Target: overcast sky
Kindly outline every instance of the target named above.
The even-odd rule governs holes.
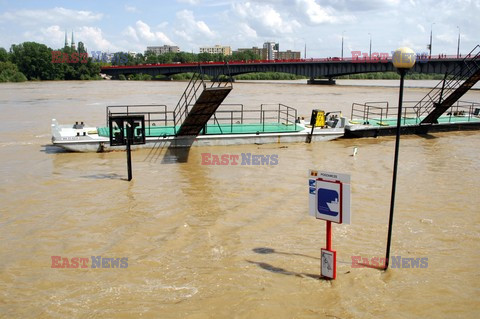
[[[31,41],[43,43],[54,49],[63,47],[65,30],[70,40],[72,29],[75,33],[75,42],[83,41],[89,52],[94,50],[107,52],[126,51],[143,52],[150,45],[178,45],[182,51],[198,52],[200,46],[220,44],[231,46],[234,50],[240,47],[262,46],[265,41],[279,42],[281,51],[289,49],[303,52],[306,43],[308,57],[341,56],[341,38],[344,33],[344,56],[351,56],[351,50],[369,52],[370,35],[372,39],[372,52],[390,52],[401,46],[408,46],[418,53],[426,52],[431,28],[433,28],[433,54],[456,54],[459,29],[461,34],[460,52],[465,54],[480,42],[480,0],[351,0],[253,0],[249,1],[231,0],[169,0],[151,1],[147,0],[131,1],[84,0],[80,1],[54,0],[34,1],[0,0],[0,46],[9,49],[11,45]]]

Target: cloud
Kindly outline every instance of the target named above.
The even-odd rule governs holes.
[[[216,37],[216,33],[210,29],[210,28],[205,22],[201,20],[197,21],[192,11],[188,10],[183,10],[176,13],[176,18],[177,22],[175,25],[174,33],[178,36],[190,42],[200,39],[210,40]]]
[[[435,36],[435,39],[437,39],[447,44],[456,44],[457,42],[457,35],[455,35],[451,33],[443,33]]]
[[[296,0],[295,4],[298,12],[311,24],[318,25],[316,24],[337,23],[347,21],[351,22],[356,20],[355,16],[351,14],[342,14],[333,8],[329,6],[323,6],[319,4],[314,0]]]
[[[198,5],[200,2],[200,0],[177,0],[178,3],[184,3],[192,5]]]
[[[151,27],[146,23],[141,20],[138,20],[135,25],[135,27],[129,26],[124,30],[122,34],[135,42],[137,49],[139,44],[155,44],[159,45],[162,44],[173,45],[174,43],[166,34],[160,31],[152,31]]]
[[[135,41],[139,41],[139,39],[135,30],[132,26],[128,26],[124,32],[122,33],[126,36],[134,40]]]
[[[301,11],[307,17],[310,22],[314,24],[329,23],[335,22],[338,19],[332,14],[334,9],[329,8],[325,8],[316,3],[315,0],[297,0],[296,2],[297,6]]]
[[[419,24],[417,24],[417,28],[419,29],[421,33],[425,33],[426,30],[425,29],[423,25]]]
[[[108,51],[113,52],[118,50],[117,46],[113,44],[105,38],[101,29],[97,27],[84,26],[78,29],[75,33],[75,39],[78,41],[82,41],[88,49],[92,51],[95,50]]]
[[[292,33],[296,29],[300,27],[300,23],[294,19],[289,20],[287,16],[284,16],[272,6],[268,4],[260,4],[249,2],[237,3],[233,4],[233,10],[237,16],[239,18],[251,29],[255,31],[259,36],[266,37]]]
[[[116,50],[119,48],[106,39],[101,29],[97,27],[83,26],[74,30],[74,36],[77,47],[79,41],[83,42],[89,50],[96,50],[109,51]],[[65,32],[59,25],[50,25],[52,26],[38,28],[32,31],[25,31],[22,36],[28,41],[36,41],[45,44],[53,49],[61,48],[64,46]],[[69,45],[71,40],[71,34],[70,32],[67,34]]]
[[[24,10],[24,9],[11,12],[6,12],[0,15],[0,21],[7,22],[14,22],[21,25],[38,25],[65,24],[73,25],[81,23],[84,24],[98,21],[102,19],[103,15],[102,13],[96,13],[89,11],[67,9],[62,7],[56,7],[52,9]]]
[[[130,6],[126,4],[124,7],[125,11],[128,12],[133,13],[137,13],[140,11],[134,6]]]

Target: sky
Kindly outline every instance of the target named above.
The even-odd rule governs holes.
[[[466,54],[480,43],[480,0],[262,0],[241,1],[237,0],[142,0],[134,1],[84,0],[80,1],[58,0],[31,1],[27,0],[0,0],[0,46],[9,49],[11,45],[29,41],[43,43],[55,50],[63,47],[66,30],[70,41],[72,30],[76,41],[83,41],[89,53],[93,51],[111,52],[130,51],[143,53],[147,46],[176,45],[183,51],[198,53],[201,46],[226,45],[235,48],[261,47],[265,41],[274,41],[279,43],[281,51],[290,50],[300,51],[309,58],[341,56],[342,35],[344,40],[344,57],[351,57],[351,51],[369,52],[370,38],[373,52],[391,52],[402,46],[408,46],[418,53],[427,52],[431,29],[433,36],[432,54],[456,54],[458,37],[460,32],[460,53]]]

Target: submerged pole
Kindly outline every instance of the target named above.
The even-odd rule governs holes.
[[[131,157],[130,134],[131,136],[130,131],[131,129],[128,125],[127,128],[127,135],[126,142],[127,160],[128,179],[128,181],[131,181],[132,179],[132,170]]]

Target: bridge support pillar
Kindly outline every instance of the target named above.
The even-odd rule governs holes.
[[[331,77],[330,77],[327,79],[314,79],[312,76],[307,82],[307,84],[314,85],[335,85],[336,83],[335,79],[334,79]]]

